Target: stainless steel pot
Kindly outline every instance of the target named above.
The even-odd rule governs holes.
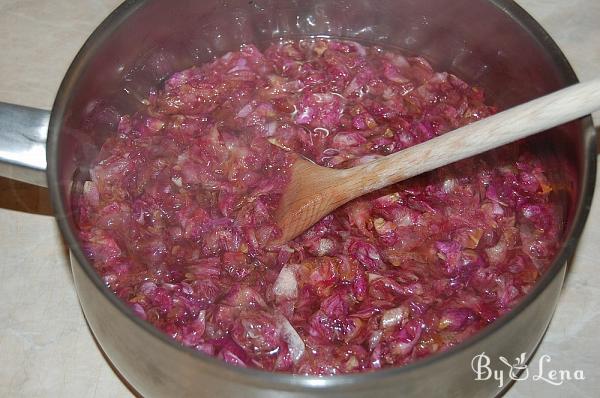
[[[139,319],[105,287],[84,256],[78,242],[71,198],[86,178],[87,167],[114,124],[116,112],[133,112],[149,89],[170,73],[236,48],[241,42],[267,43],[279,38],[318,35],[349,38],[368,44],[396,47],[427,56],[438,69],[451,71],[483,87],[496,104],[505,108],[578,81],[560,50],[537,23],[510,0],[382,0],[378,1],[358,0],[203,0],[129,0],[113,12],[94,32],[71,65],[60,88],[49,121],[47,112],[0,103],[0,174],[44,186],[45,182],[44,142],[47,130],[47,181],[59,226],[71,250],[73,275],[83,311],[98,342],[116,368],[139,393],[145,396],[217,396],[264,397],[271,396],[308,397],[317,395],[347,397],[491,396],[500,393],[496,380],[476,381],[470,364],[473,357],[483,351],[493,359],[501,355],[513,358],[524,352],[531,356],[547,327],[557,301],[569,258],[581,233],[592,200],[596,163],[595,133],[590,117],[562,126],[532,141],[559,179],[572,186],[572,195],[564,195],[566,227],[562,247],[551,267],[528,296],[515,309],[470,340],[450,350],[404,367],[365,374],[330,377],[305,377],[233,367],[180,346]]]

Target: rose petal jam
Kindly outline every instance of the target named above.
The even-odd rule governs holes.
[[[108,287],[140,317],[184,345],[239,366],[310,375],[332,375],[399,366],[454,346],[506,313],[527,294],[556,254],[563,226],[560,206],[550,198],[553,189],[541,161],[520,143],[448,166],[361,197],[341,207],[294,240],[280,246],[269,243],[280,233],[272,217],[287,181],[292,151],[326,167],[345,168],[368,162],[419,143],[494,113],[495,109],[485,103],[483,91],[448,73],[434,71],[426,59],[335,40],[280,41],[261,51],[249,44],[208,63],[173,74],[147,99],[145,109],[135,114],[121,115],[117,131],[103,144],[78,203],[80,236],[86,254]]]

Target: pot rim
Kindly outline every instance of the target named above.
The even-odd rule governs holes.
[[[92,57],[96,50],[126,19],[150,0],[126,0],[111,13],[93,32],[79,51],[65,75],[57,94],[50,117],[47,146],[48,184],[53,209],[61,232],[78,264],[95,286],[120,312],[141,329],[162,342],[203,362],[224,377],[247,384],[265,386],[282,390],[307,389],[313,391],[363,387],[425,368],[433,362],[446,360],[492,335],[507,325],[541,294],[564,266],[573,253],[582,232],[590,209],[594,191],[596,174],[596,133],[590,116],[581,119],[584,148],[584,166],[582,177],[581,193],[574,215],[574,220],[566,234],[564,243],[554,261],[529,294],[512,310],[467,340],[444,352],[434,354],[407,365],[363,373],[329,376],[310,376],[273,372],[235,366],[181,345],[161,332],[150,324],[134,315],[133,311],[106,286],[84,255],[69,221],[61,188],[58,180],[60,155],[59,136],[64,114],[71,100],[70,94],[88,60]],[[577,83],[578,79],[567,59],[555,42],[536,20],[512,0],[488,0],[495,6],[509,16],[540,43],[556,65],[567,84]]]

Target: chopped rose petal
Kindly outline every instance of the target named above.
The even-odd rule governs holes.
[[[292,359],[294,363],[298,363],[298,362],[304,353],[305,349],[305,345],[304,342],[300,336],[289,322],[284,316],[279,316],[280,327],[283,338],[288,344],[288,349],[291,355]]]
[[[404,306],[399,307],[384,311],[382,316],[381,323],[382,328],[385,329],[401,324],[406,320],[409,314],[409,309]]]
[[[273,291],[275,295],[281,298],[286,299],[293,299],[297,297],[298,293],[298,286],[295,269],[295,265],[285,265],[280,272],[273,286]]]

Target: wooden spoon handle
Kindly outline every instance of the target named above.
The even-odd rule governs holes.
[[[355,190],[353,198],[369,192],[437,168],[481,153],[586,115],[600,108],[600,78],[584,83],[579,83],[491,116],[430,140],[369,163],[345,170],[344,179],[348,182],[347,191]]]

